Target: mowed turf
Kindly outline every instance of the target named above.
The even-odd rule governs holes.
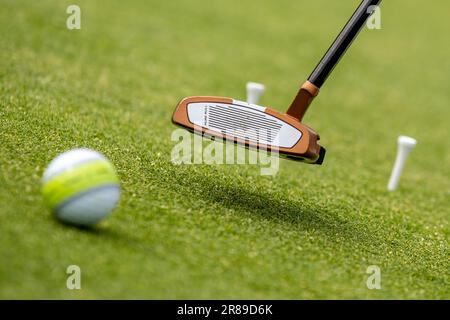
[[[360,1],[349,1],[187,1],[76,1],[81,8],[82,30],[69,30],[65,28],[69,1],[35,1],[1,0],[0,23],[0,298],[236,298],[276,299],[343,298],[371,299],[426,298],[450,298],[449,256],[450,177],[449,128],[450,116],[448,78],[450,49],[448,39],[450,2],[438,0],[426,5],[420,1],[385,1],[382,5],[382,30],[364,30],[322,90],[304,120],[321,134],[321,141],[328,151],[324,166],[311,166],[282,160],[276,177],[261,176],[258,165],[173,165],[170,157],[173,148],[171,114],[180,98],[189,95],[219,95],[245,99],[245,82],[262,81],[268,88],[260,103],[284,112],[301,82],[305,79]],[[116,165],[124,191],[117,210],[94,230],[82,230],[57,223],[45,207],[40,194],[40,178],[47,163],[61,152],[77,147],[88,147],[104,153]],[[385,190],[396,152],[396,139],[399,134],[411,135],[419,141],[407,164],[398,192],[390,193]],[[77,264],[81,269],[81,290],[66,289],[66,267]],[[373,264],[381,267],[381,290],[368,290],[366,269]]]

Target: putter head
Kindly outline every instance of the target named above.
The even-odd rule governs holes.
[[[281,157],[313,164],[322,164],[325,154],[325,149],[318,144],[319,136],[316,132],[301,123],[293,117],[276,111],[272,109],[224,97],[198,96],[193,96],[182,99],[174,111],[172,122],[187,129],[192,132],[216,139],[227,140],[249,148],[276,151]]]

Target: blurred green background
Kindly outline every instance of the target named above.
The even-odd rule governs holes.
[[[450,4],[447,0],[382,2],[382,30],[364,30],[323,88],[303,121],[318,131],[328,152],[324,166],[310,166],[282,160],[276,177],[264,177],[257,166],[178,166],[171,164],[171,114],[180,98],[190,95],[218,95],[244,99],[246,81],[262,82],[268,88],[260,103],[284,112],[297,91],[360,1],[227,1],[223,0],[129,1],[41,1],[0,0],[0,298],[214,298],[294,299],[355,298],[359,299],[450,298],[449,255],[450,177],[449,128],[450,117],[448,81],[450,46],[448,39]],[[118,209],[98,227],[89,231],[64,226],[55,221],[42,203],[39,181],[45,167],[58,153],[77,147],[89,147],[106,154],[117,167],[124,191]],[[401,134],[411,135],[419,141],[408,162],[398,191],[390,194],[385,190],[396,152],[396,137]],[[81,30],[66,29],[66,7],[72,3],[81,6]],[[81,290],[66,289],[66,267],[75,264],[82,270]],[[366,268],[378,264],[382,277],[382,290],[368,290]]]

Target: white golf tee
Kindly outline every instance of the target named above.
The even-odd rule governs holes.
[[[251,104],[257,104],[261,96],[264,92],[266,87],[262,84],[253,82],[249,82],[246,84],[247,96],[247,102]]]
[[[387,188],[390,192],[396,190],[402,173],[406,159],[412,150],[416,146],[417,142],[416,140],[410,137],[404,136],[398,136],[398,150],[396,159]]]

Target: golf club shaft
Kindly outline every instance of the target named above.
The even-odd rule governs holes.
[[[348,48],[356,37],[374,10],[371,8],[378,5],[382,0],[363,0],[362,2],[333,43],[307,80],[319,88],[320,88],[326,80]]]
[[[321,87],[346,51],[358,34],[368,19],[374,11],[375,6],[377,6],[382,0],[363,0],[343,29],[333,43],[307,80],[302,86],[288,109],[287,113],[301,121],[313,99],[317,96]]]

